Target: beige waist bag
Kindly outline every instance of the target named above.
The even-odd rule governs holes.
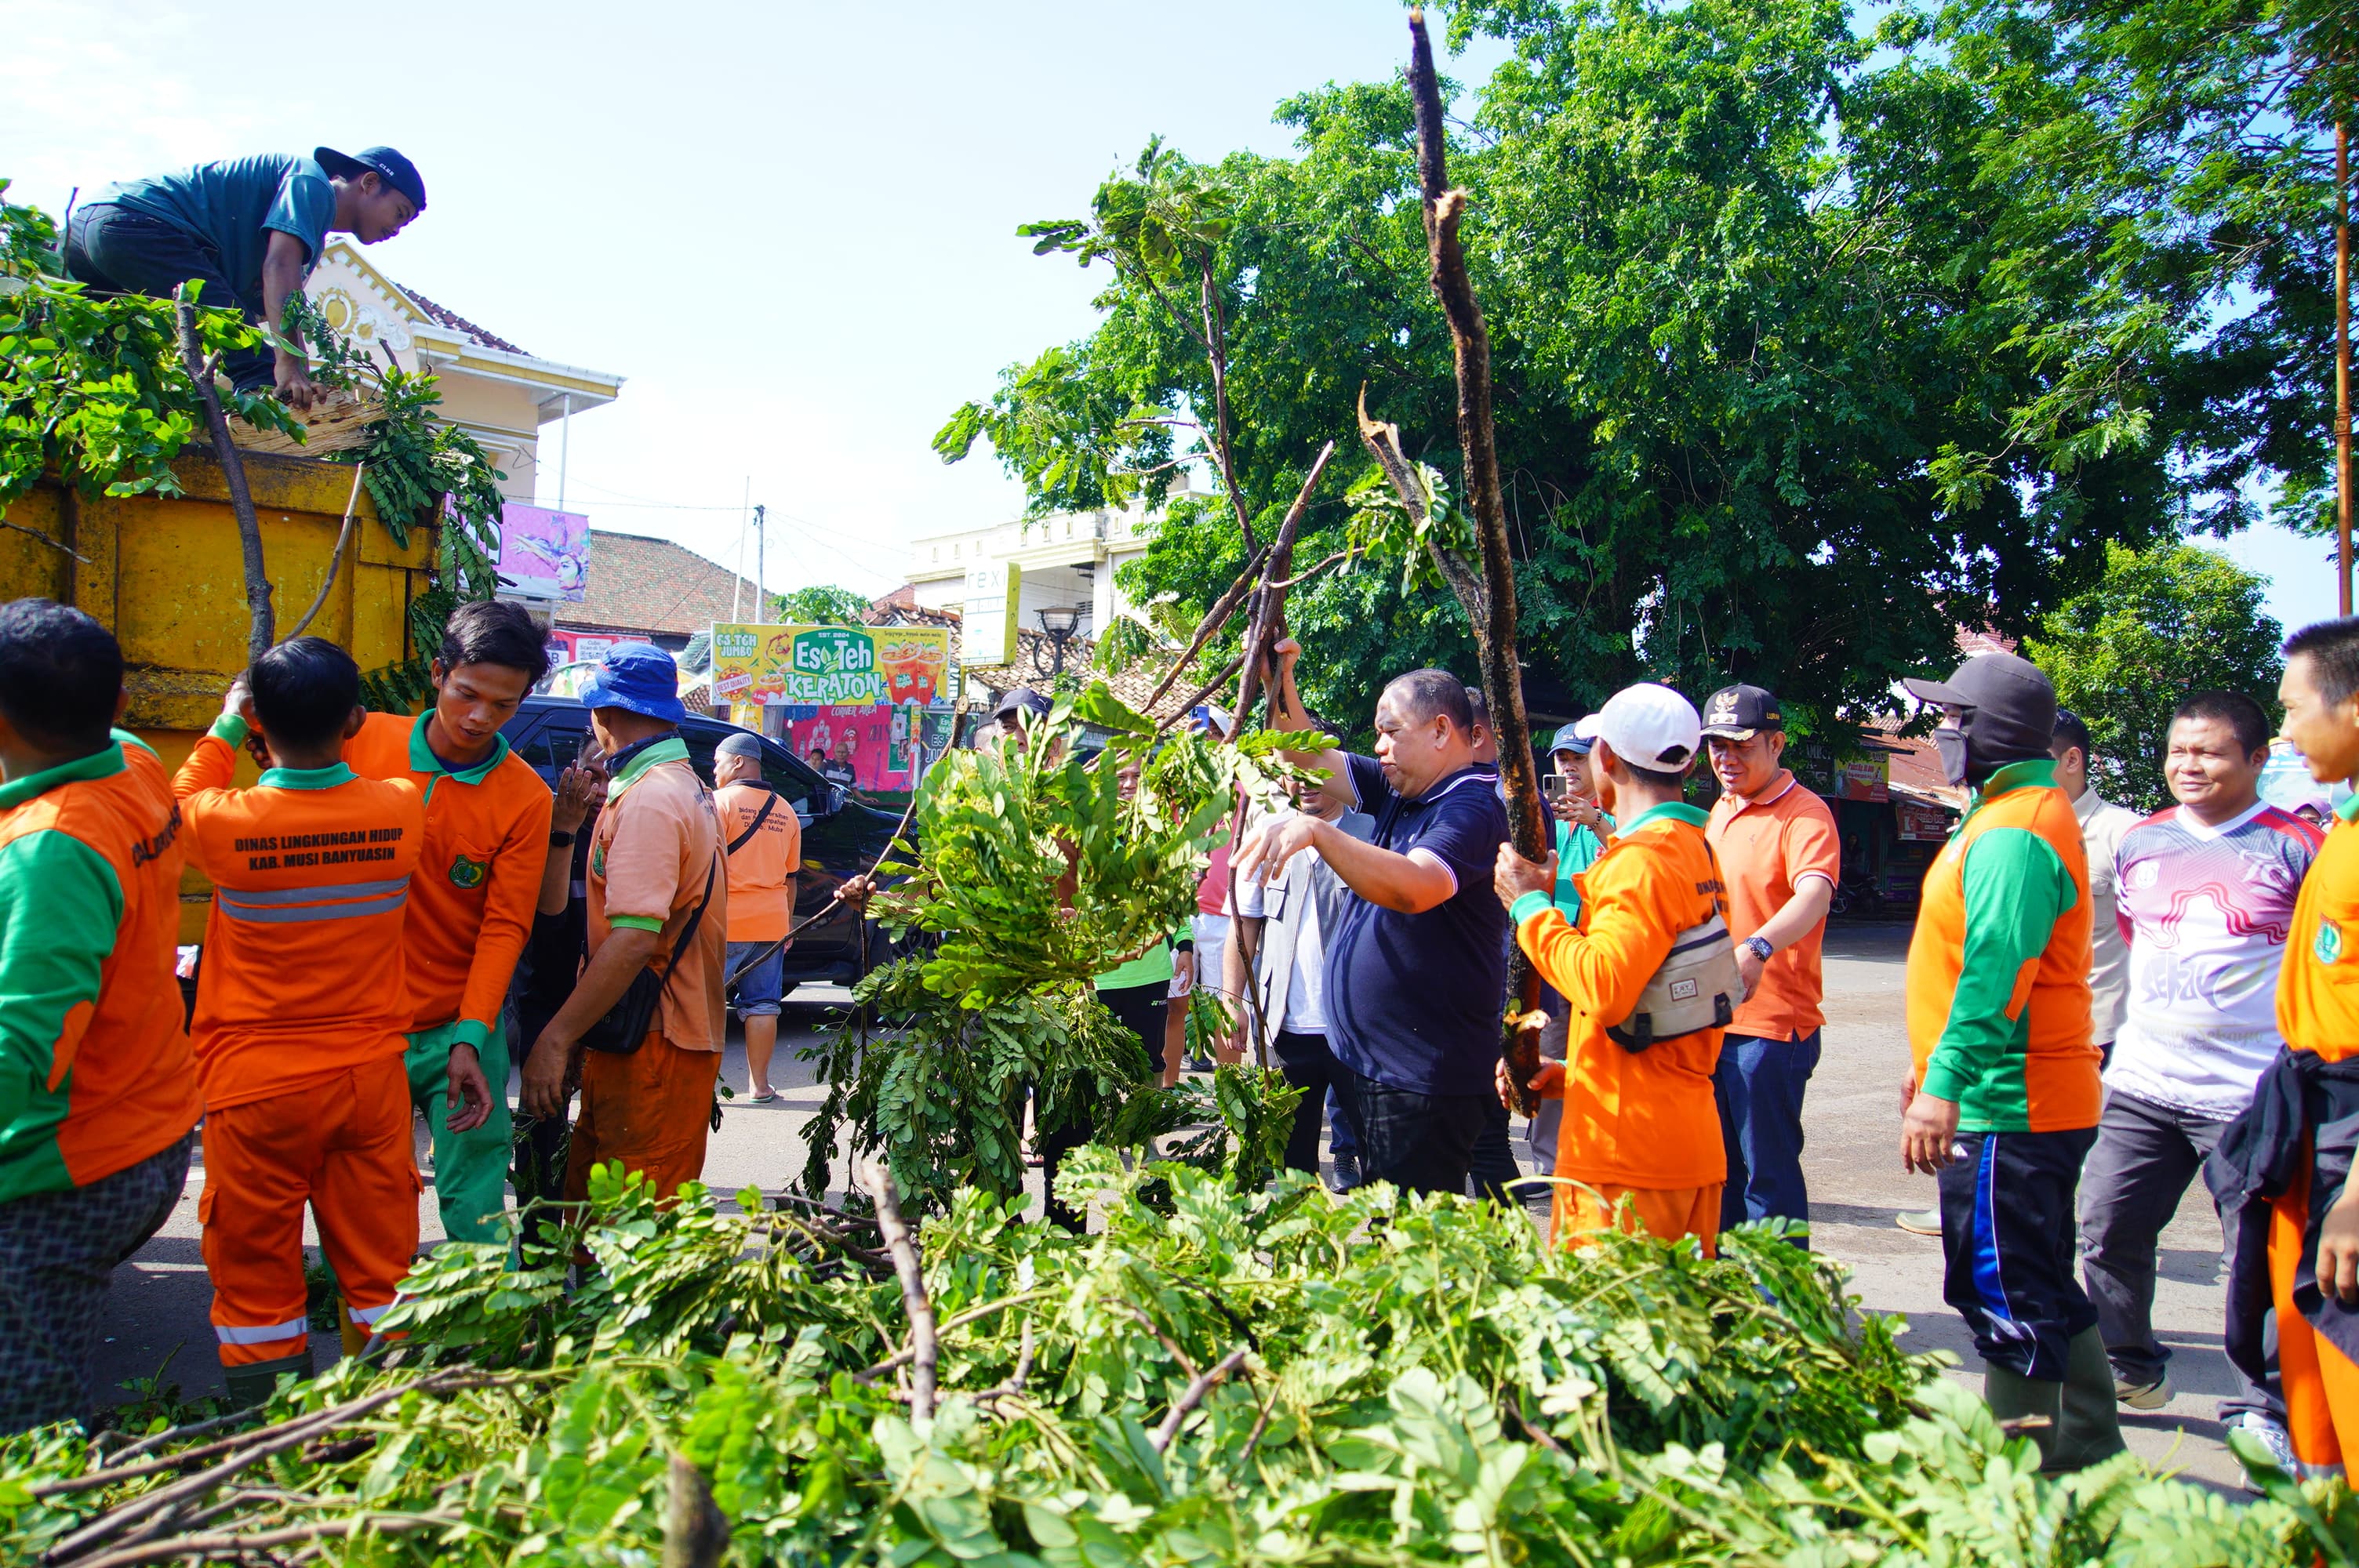
[[[1744,990],[1725,919],[1715,914],[1709,921],[1679,933],[1665,961],[1645,988],[1633,1012],[1619,1023],[1607,1025],[1607,1035],[1633,1054],[1659,1042],[1730,1023]]]

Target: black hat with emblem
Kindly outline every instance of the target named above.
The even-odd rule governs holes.
[[[1784,730],[1780,708],[1775,695],[1760,687],[1740,683],[1719,689],[1707,700],[1702,712],[1702,735],[1740,741],[1750,740],[1762,731]]]

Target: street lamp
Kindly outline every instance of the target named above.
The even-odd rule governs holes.
[[[1049,647],[1049,663],[1043,667],[1043,649],[1036,643],[1031,660],[1037,674],[1053,680],[1064,668],[1066,645],[1076,636],[1084,610],[1080,606],[1045,608],[1036,612]]]

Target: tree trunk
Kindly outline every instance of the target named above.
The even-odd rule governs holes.
[[[275,643],[275,618],[258,523],[240,455],[232,439],[226,417],[212,382],[213,367],[203,360],[195,328],[194,309],[184,287],[176,292],[176,312],[179,342],[184,363],[205,407],[212,447],[224,474],[239,531],[249,617],[248,665],[257,662]]]
[[[1462,492],[1472,513],[1481,556],[1483,602],[1470,609],[1515,849],[1526,860],[1545,860],[1552,835],[1538,786],[1516,658],[1516,600],[1494,437],[1488,333],[1473,291],[1458,232],[1468,197],[1447,186],[1445,131],[1433,56],[1421,8],[1411,9],[1412,56],[1409,76],[1419,141],[1419,165],[1431,283],[1448,319],[1453,341],[1462,464]],[[1510,952],[1510,992],[1521,1001],[1505,1044],[1521,1108],[1528,1115],[1538,1104],[1528,1085],[1539,1067],[1538,1026],[1522,1022],[1537,1001],[1537,977],[1518,945]]]

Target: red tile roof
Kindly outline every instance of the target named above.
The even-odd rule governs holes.
[[[516,345],[495,335],[406,286],[397,285],[406,296],[439,325],[463,334],[482,347],[529,358],[528,352]]]
[[[758,617],[759,592],[749,579],[738,592],[739,578],[727,568],[669,540],[592,529],[585,598],[582,604],[561,607],[554,619],[563,626],[575,629],[690,636],[732,619],[734,600],[738,615]]]

